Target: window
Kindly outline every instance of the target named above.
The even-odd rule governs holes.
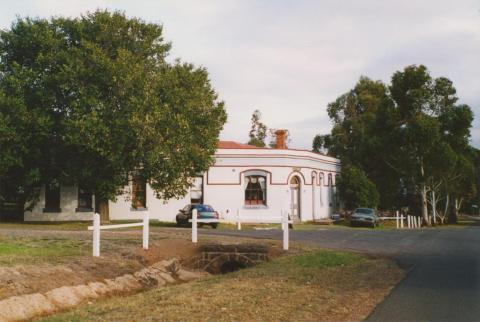
[[[245,175],[245,205],[266,205],[266,175],[254,174]]]
[[[60,185],[58,181],[54,180],[45,186],[45,205],[44,212],[61,212],[60,205]]]
[[[78,193],[77,200],[78,198],[78,203],[76,211],[78,212],[87,211],[93,211],[92,202],[92,193],[90,190],[79,187],[78,189]]]
[[[140,176],[139,177],[138,175],[133,177],[132,184],[132,208],[137,209],[146,209],[146,180]]]

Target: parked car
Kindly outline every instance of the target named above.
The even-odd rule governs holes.
[[[335,214],[331,214],[330,218],[335,221],[340,221],[341,219],[341,215],[337,213],[333,213]]]
[[[380,220],[375,210],[371,208],[357,208],[354,212],[350,217],[350,225],[353,226],[369,226],[373,228],[378,225]]]
[[[180,209],[176,217],[177,226],[188,225],[192,224],[188,221],[192,218],[192,213],[193,209],[196,209],[198,213],[198,219],[218,219],[219,217],[218,213],[210,205],[200,204],[187,204],[184,208]],[[210,226],[215,229],[218,225],[218,223],[209,223]],[[204,223],[199,223],[201,227]]]

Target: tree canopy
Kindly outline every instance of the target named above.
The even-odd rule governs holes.
[[[134,173],[148,180],[158,197],[167,199],[184,194],[196,174],[209,168],[217,145],[218,135],[226,120],[226,112],[209,80],[207,70],[178,60],[173,63],[166,61],[171,45],[163,40],[161,25],[148,23],[136,18],[127,18],[122,12],[96,11],[77,18],[61,18],[44,19],[20,18],[12,24],[11,28],[0,33],[0,189],[2,196],[15,190],[23,201],[34,199],[34,192],[37,187],[54,179],[64,183],[77,184],[95,193],[96,198],[105,202],[121,194],[130,175]]]
[[[470,130],[473,117],[470,107],[459,103],[452,81],[444,77],[432,78],[426,67],[413,65],[393,74],[390,85],[362,77],[351,91],[344,94],[328,105],[328,112],[334,126],[330,134],[314,139],[314,145],[328,149],[329,153],[342,159],[342,164],[354,166],[362,170],[378,189],[380,193],[380,207],[387,208],[408,206],[421,212],[425,222],[428,222],[428,203],[436,205],[441,200],[434,196],[442,195],[444,205],[448,197],[458,201],[473,194],[475,189],[475,184],[471,182],[474,169],[471,148],[469,144]],[[414,203],[408,196],[413,196]]]

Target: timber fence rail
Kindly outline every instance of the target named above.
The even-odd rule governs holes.
[[[402,228],[400,229],[406,228],[410,229],[421,228],[422,226],[422,218],[417,216],[408,215],[404,216],[403,214],[401,215],[400,216],[398,210],[395,217],[378,217],[382,220],[396,220],[396,228]]]
[[[142,243],[143,249],[148,250],[149,246],[149,215],[148,211],[144,211],[143,216],[143,222],[121,224],[101,225],[100,220],[100,216],[97,212],[93,216],[93,226],[89,226],[87,229],[93,231],[93,257],[100,257],[100,250],[101,230],[118,229],[122,228],[137,227],[143,226],[143,238]]]
[[[396,210],[395,217],[379,217],[379,219],[384,220],[395,220],[396,222],[396,227],[397,229],[404,228],[404,220],[408,218],[403,215],[404,214],[400,215],[398,210],[397,212]]]
[[[283,249],[288,251],[289,247],[289,224],[294,223],[289,218],[289,213],[286,211],[281,211],[281,218],[249,219],[242,219],[238,210],[237,211],[236,221],[237,223],[237,229],[241,230],[241,223],[251,223],[274,224],[281,224],[283,233]],[[198,238],[198,223],[218,223],[223,222],[223,220],[215,219],[198,219],[198,212],[195,208],[192,212],[192,219],[188,221],[192,223],[192,242],[197,244]]]

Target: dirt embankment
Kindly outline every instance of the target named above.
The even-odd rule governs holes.
[[[71,286],[64,286],[56,288],[44,293],[37,293],[11,297],[0,301],[0,321],[4,322],[19,321],[30,319],[38,316],[51,314],[57,311],[68,309],[78,305],[84,301],[110,295],[130,293],[144,289],[182,282],[186,282],[203,277],[208,274],[201,272],[192,272],[182,269],[176,259],[164,260],[153,265],[131,274],[125,274],[118,277],[97,282],[92,282]]]
[[[166,239],[157,241],[151,245],[149,250],[145,251],[136,247],[127,248],[116,254],[108,254],[99,258],[87,257],[74,258],[69,264],[54,265],[43,263],[36,265],[18,265],[10,267],[0,267],[0,300],[15,296],[26,294],[41,293],[64,286],[70,286],[93,282],[98,282],[108,278],[113,278],[127,274],[131,274],[159,261],[174,258],[181,260],[196,255],[197,249],[190,241],[179,239]]]

